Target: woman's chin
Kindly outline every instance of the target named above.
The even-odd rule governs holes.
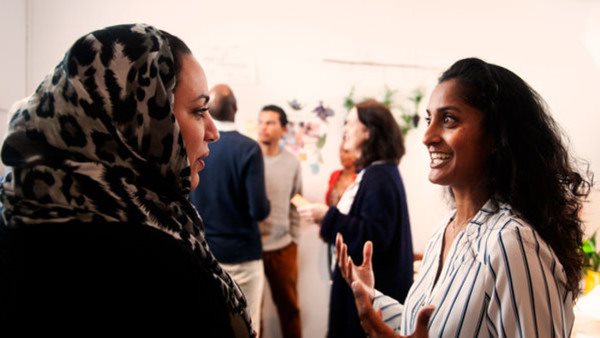
[[[198,186],[200,181],[199,176],[199,174],[192,174],[190,178],[190,186],[192,191],[196,189]]]

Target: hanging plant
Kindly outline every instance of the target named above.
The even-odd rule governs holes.
[[[419,111],[419,107],[424,96],[423,90],[419,88],[414,89],[412,95],[408,99],[413,103],[413,107],[408,111],[394,102],[394,97],[398,91],[385,86],[383,97],[379,101],[394,113],[395,110],[400,110],[400,114],[396,114],[399,121],[400,128],[404,137],[412,129],[417,128],[420,120]],[[344,99],[343,104],[347,111],[353,108],[357,102],[354,100],[355,87],[353,86],[348,94]],[[362,100],[370,99],[370,97],[366,97]]]

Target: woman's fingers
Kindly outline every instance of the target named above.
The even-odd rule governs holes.
[[[342,237],[341,233],[337,233],[336,238],[336,244],[335,242],[336,247],[336,251],[339,252],[340,252],[342,244],[343,244],[343,235]],[[339,259],[339,256],[338,257]]]
[[[336,237],[336,252],[338,265],[342,274],[343,278],[347,281],[348,281],[348,276],[347,253],[347,246],[344,244],[342,235],[339,232]]]
[[[354,279],[353,272],[354,265],[351,257],[348,257],[347,260],[347,268],[346,266],[347,272],[347,277],[346,279],[348,283],[352,283]]]
[[[325,215],[329,208],[325,204],[319,203],[310,203],[296,208],[301,218],[309,222],[320,223],[323,219],[324,215]]]
[[[421,308],[418,313],[417,318],[415,330],[412,337],[415,338],[423,338],[428,337],[428,327],[429,321],[435,309],[434,305],[428,305]]]
[[[372,258],[373,250],[373,244],[371,241],[367,241],[363,247],[363,264],[360,266],[367,269],[371,269]]]
[[[352,279],[351,280],[352,273],[351,258],[348,256],[347,251],[347,245],[343,244],[341,248],[341,252],[342,260],[341,260],[343,268],[343,276],[348,283],[350,283]]]
[[[339,265],[341,269],[344,262],[341,252],[342,252],[342,248],[344,245],[343,238],[341,234],[339,232],[336,237],[336,253],[338,265]]]
[[[306,206],[299,207],[298,206],[297,211],[301,218],[307,220],[311,220],[311,211],[309,206],[308,205]]]

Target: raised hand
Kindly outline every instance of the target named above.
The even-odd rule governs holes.
[[[343,237],[339,232],[336,237],[336,246],[337,262],[343,277],[350,286],[355,282],[361,283],[372,299],[374,295],[374,283],[375,285],[374,275],[371,262],[373,249],[372,242],[368,241],[364,244],[363,251],[363,261],[360,266],[356,266],[353,262],[347,251],[347,246],[343,241]]]
[[[434,310],[434,306],[426,306],[421,309],[417,316],[417,322],[414,333],[408,336],[403,336],[396,334],[394,330],[383,321],[381,311],[375,310],[372,305],[374,294],[374,276],[372,268],[372,261],[373,247],[371,241],[367,241],[363,247],[363,262],[360,266],[356,266],[348,255],[347,250],[347,246],[343,241],[342,235],[338,233],[336,239],[337,262],[343,277],[351,287],[355,298],[355,302],[360,320],[361,326],[370,338],[386,338],[390,337],[399,338],[407,337],[416,338],[428,337],[427,327],[431,316]]]

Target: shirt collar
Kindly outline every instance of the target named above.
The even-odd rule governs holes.
[[[234,122],[228,121],[223,121],[213,120],[216,127],[218,131],[228,132],[229,131],[236,131],[237,129]]]

